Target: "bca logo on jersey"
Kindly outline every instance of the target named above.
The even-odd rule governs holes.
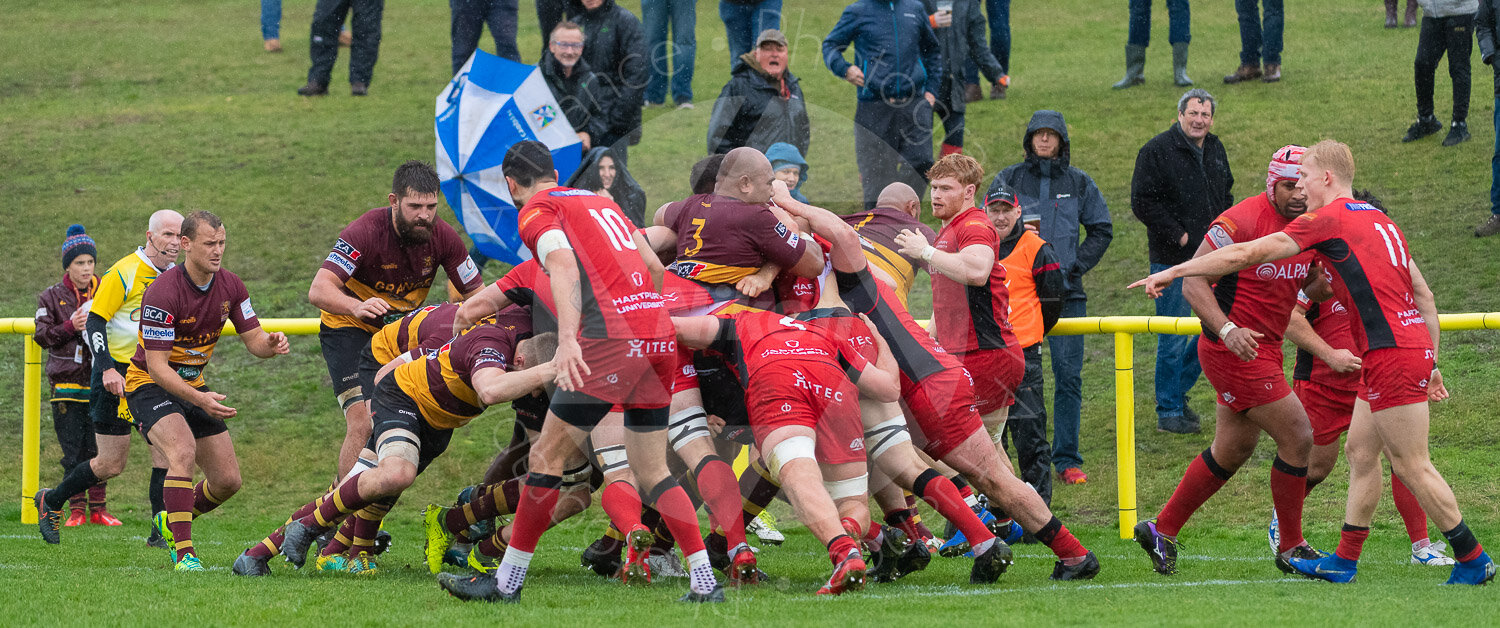
[[[341,238],[336,240],[332,250],[346,257],[351,261],[357,261],[361,256],[361,252]]]
[[[145,306],[141,312],[141,320],[157,323],[165,325],[170,325],[174,323],[174,319],[172,315],[164,310],[153,306]]]

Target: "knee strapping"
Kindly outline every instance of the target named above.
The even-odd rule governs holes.
[[[560,489],[564,490],[581,485],[586,484],[590,479],[592,472],[591,466],[586,462],[577,467],[564,472]]]
[[[863,474],[859,476],[843,480],[827,481],[823,483],[830,497],[835,500],[862,496],[866,494],[868,486],[868,474]]]
[[[629,470],[629,463],[626,456],[626,449],[624,445],[613,445],[595,449],[594,453],[598,458],[602,473],[608,474],[617,471]]]
[[[707,420],[707,416],[703,408],[694,406],[675,413],[669,418],[668,431],[668,440],[673,449],[680,452],[686,444],[698,439],[711,436]]]
[[[903,442],[910,442],[911,438],[903,416],[899,415],[893,418],[880,423],[866,430],[864,436],[865,443],[871,459],[877,459],[893,447]]]
[[[337,397],[338,401],[343,412],[347,412],[353,404],[364,401],[362,388],[357,385],[341,393]]]
[[[774,482],[781,483],[781,469],[787,464],[793,460],[804,458],[815,462],[815,442],[811,436],[794,436],[783,440],[771,449],[767,462],[767,467],[770,472],[770,477]]]
[[[383,433],[377,447],[377,456],[379,461],[391,457],[396,457],[407,461],[414,465],[420,465],[420,441],[416,434],[408,430],[400,429],[392,429]]]

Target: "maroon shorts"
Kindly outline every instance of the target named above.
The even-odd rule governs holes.
[[[1273,346],[1269,343],[1261,343],[1255,359],[1248,362],[1243,361],[1222,345],[1200,339],[1198,346],[1199,360],[1204,374],[1215,389],[1217,403],[1239,413],[1277,401],[1293,393],[1283,373],[1283,358],[1279,345]]]
[[[784,365],[768,366],[757,372],[751,382],[746,401],[749,411],[749,420],[757,448],[767,457],[771,453],[764,448],[764,439],[776,429],[785,426],[802,426],[815,428],[816,458],[822,464],[841,464],[864,461],[866,456],[857,387],[837,367],[797,362]]]
[[[1372,412],[1427,401],[1427,389],[1434,363],[1432,349],[1385,348],[1369,351],[1362,357],[1361,382],[1363,388],[1358,397],[1369,402]]]
[[[1336,443],[1341,435],[1349,429],[1357,391],[1339,389],[1310,381],[1295,381],[1292,388],[1304,407],[1314,433],[1314,445],[1324,446]]]
[[[973,380],[968,371],[962,367],[947,369],[929,376],[919,383],[914,383],[902,375],[902,398],[911,421],[908,427],[915,445],[935,459],[941,459],[975,432],[985,429],[975,403]]]
[[[664,407],[670,403],[670,393],[678,361],[677,344],[674,338],[647,340],[626,340],[579,338],[583,358],[591,373],[583,377],[583,384],[579,389],[580,393],[614,404],[623,409]]]
[[[956,355],[972,377],[977,411],[981,414],[988,414],[1014,405],[1014,393],[1024,377],[1024,357],[1019,347],[998,349],[987,349]]]

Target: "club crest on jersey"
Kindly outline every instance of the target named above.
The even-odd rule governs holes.
[[[362,256],[361,252],[341,238],[336,240],[332,250],[346,257],[351,261],[356,261]]]
[[[555,121],[558,115],[557,109],[549,104],[545,104],[531,111],[531,113],[538,126],[538,130],[543,129]]]
[[[785,344],[787,347],[794,348],[800,347],[800,341],[793,339],[789,340],[785,340]],[[800,376],[800,372],[798,375]]]
[[[640,272],[631,272],[631,279],[634,285],[638,287],[643,286],[643,278]]]
[[[787,235],[788,231],[786,227],[783,223],[777,222],[774,228],[775,232],[778,237],[784,237]]]
[[[165,325],[170,325],[174,323],[174,317],[169,313],[159,308],[152,306],[145,306],[141,311],[141,320],[157,323]]]
[[[706,264],[698,262],[676,261],[668,268],[677,275],[683,278],[694,278],[707,268]]]
[[[1215,249],[1224,247],[1234,243],[1233,239],[1223,225],[1217,224],[1208,230],[1207,236]]]

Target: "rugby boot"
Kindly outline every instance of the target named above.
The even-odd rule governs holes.
[[[270,575],[270,571],[268,563],[269,558],[260,558],[251,556],[247,553],[243,553],[237,557],[232,567],[232,573],[241,576],[263,576]]]
[[[990,547],[975,557],[970,576],[970,584],[990,584],[996,582],[1013,562],[1013,553],[1010,546],[996,538]]]
[[[67,520],[63,523],[63,527],[76,527],[86,522],[88,518],[83,509],[72,509]]]
[[[1315,560],[1325,557],[1326,553],[1319,551],[1305,543],[1284,552],[1280,552],[1275,555],[1275,563],[1278,569],[1287,574],[1294,574],[1298,572],[1291,565],[1289,561],[1292,559]]]
[[[638,525],[626,535],[627,547],[627,557],[620,574],[621,581],[628,585],[649,585],[651,581],[650,566],[646,563],[651,547],[655,541],[655,536],[644,525]]]
[[[1481,552],[1477,558],[1467,561],[1457,563],[1454,567],[1448,581],[1443,584],[1452,585],[1460,584],[1469,585],[1484,585],[1494,580],[1497,570],[1495,563],[1485,552]]]
[[[377,574],[379,571],[378,566],[375,561],[368,552],[362,551],[355,557],[347,561],[346,571],[350,574],[368,576]]]
[[[41,489],[35,495],[33,499],[38,515],[38,526],[41,537],[49,544],[60,544],[60,537],[61,509],[55,510],[46,509],[45,498],[50,489]]]
[[[896,569],[900,577],[924,570],[931,561],[931,552],[926,543],[918,542],[912,542],[907,544],[906,548],[896,560]]]
[[[764,510],[747,526],[746,531],[754,534],[762,543],[779,546],[785,541],[785,537],[778,528],[776,518],[768,510]]]
[[[167,522],[167,512],[161,511],[154,514],[153,522],[157,532],[161,537],[170,553],[171,560],[174,564],[178,563],[178,557],[172,532]]]
[[[466,566],[467,557],[473,546],[472,544],[463,544],[455,543],[445,553],[443,559],[443,564],[461,568]]]
[[[444,524],[444,520],[449,509],[434,505],[428,505],[424,511],[423,518],[425,539],[424,546],[424,552],[426,563],[430,573],[435,574],[440,572],[448,549],[452,545],[453,537],[447,530]]]
[[[147,546],[162,549],[169,549],[171,545],[155,524],[155,519],[153,515],[150,531],[145,542]]]
[[[341,524],[331,527],[326,531],[316,537],[315,542],[316,551],[315,554],[321,554],[328,545],[334,539]]]
[[[1318,558],[1306,559],[1293,557],[1287,561],[1295,572],[1311,579],[1319,579],[1336,583],[1349,583],[1355,580],[1357,573],[1357,561],[1347,560],[1336,555],[1329,555]]]
[[[734,548],[728,571],[730,585],[736,587],[755,584],[759,581],[756,556],[748,544],[743,543]]]
[[[584,549],[581,556],[581,566],[590,569],[600,576],[609,577],[614,577],[619,574],[623,565],[618,548],[612,554],[603,546],[614,542],[606,537],[602,537]]]
[[[371,551],[372,555],[380,555],[388,551],[392,543],[393,536],[382,528],[378,530],[374,538]]]
[[[683,562],[679,552],[674,548],[665,552],[658,548],[652,548],[648,553],[646,561],[651,573],[657,577],[674,578],[687,578],[689,574],[683,567]]]
[[[206,571],[201,562],[195,555],[187,554],[179,560],[175,562],[174,570],[180,572],[201,572]]]
[[[495,557],[490,557],[480,552],[476,546],[470,550],[467,556],[465,566],[474,571],[481,574],[492,574],[499,564],[500,559]]]
[[[333,555],[318,555],[315,561],[315,569],[320,572],[331,573],[343,573],[349,570],[349,560],[343,554],[335,554]]]
[[[681,598],[679,598],[679,602],[690,603],[722,603],[726,601],[723,584],[717,584],[710,593],[698,593],[691,590]]]
[[[1135,540],[1148,554],[1157,573],[1164,575],[1172,575],[1177,573],[1176,561],[1180,543],[1176,540],[1161,534],[1157,531],[1155,518],[1138,523],[1134,528]]]
[[[1454,559],[1444,554],[1446,544],[1439,542],[1428,542],[1425,546],[1414,543],[1410,563],[1433,566],[1448,566],[1457,564]]]
[[[298,521],[293,521],[285,526],[283,533],[284,537],[281,546],[281,550],[287,561],[300,569],[305,563],[308,551],[319,534],[318,530],[307,526]]]
[[[1100,565],[1098,557],[1090,550],[1081,562],[1071,565],[1067,565],[1061,560],[1056,561],[1050,579],[1062,581],[1073,580],[1087,580],[1092,579],[1100,572]]]
[[[872,551],[870,565],[867,575],[872,581],[882,583],[893,582],[904,575],[898,568],[898,563],[901,556],[906,550],[906,536],[897,528],[889,526],[885,528],[880,546]]]
[[[91,511],[89,518],[91,524],[113,527],[122,525],[122,522],[103,508],[99,508]]]
[[[1268,528],[1268,543],[1273,554],[1280,552],[1280,538],[1279,521],[1276,513],[1273,507],[1272,516]],[[1278,561],[1278,567],[1280,567],[1280,561]]]
[[[816,595],[839,595],[847,591],[863,590],[866,578],[867,567],[858,549],[852,549],[846,556],[835,568],[827,583],[817,590]]]
[[[452,596],[464,601],[474,601],[518,603],[521,588],[510,594],[503,593],[497,588],[495,578],[484,574],[467,578],[449,573],[439,573],[437,577],[438,585]]]

